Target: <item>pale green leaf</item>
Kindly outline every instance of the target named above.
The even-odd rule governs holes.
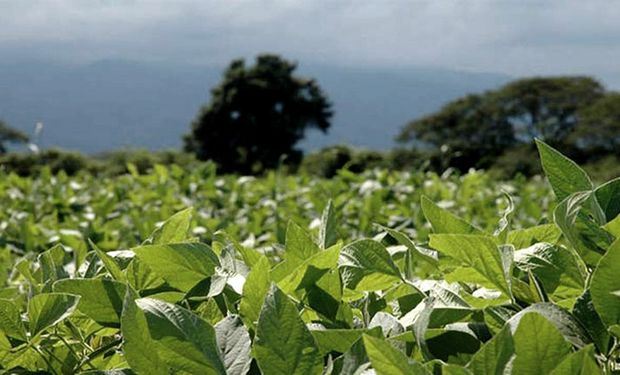
[[[188,291],[197,284],[211,276],[215,273],[215,267],[219,265],[219,260],[209,246],[199,243],[184,243],[182,244],[152,245],[141,246],[133,249],[140,261],[145,263],[153,272],[167,282],[169,285],[182,291]]]
[[[512,374],[535,375],[548,374],[570,353],[571,349],[570,344],[566,341],[558,329],[544,317],[537,313],[527,313],[521,319],[513,335],[516,356],[512,365]]]
[[[161,226],[156,229],[147,240],[144,241],[144,245],[160,245],[184,242],[189,239],[189,231],[193,213],[193,208],[188,208],[175,214],[164,222]]]
[[[256,264],[251,270],[247,277],[243,287],[243,293],[241,299],[239,310],[240,314],[247,325],[253,328],[258,320],[265,296],[269,290],[269,287],[271,282],[269,274],[270,266],[266,257],[262,256]]]
[[[587,174],[575,163],[547,144],[536,139],[536,144],[538,148],[542,166],[556,196],[558,201],[561,201],[570,195],[577,192],[592,190],[593,186],[591,181]]]
[[[492,237],[480,235],[452,234],[434,234],[430,236],[430,246],[438,251],[455,259],[464,265],[472,268],[483,276],[496,288],[502,292],[507,296],[512,296],[509,283],[512,265],[506,258],[497,245]]]
[[[386,375],[408,375],[431,374],[426,370],[422,366],[407,358],[405,354],[393,347],[387,342],[381,339],[365,334],[363,340],[366,351],[371,363],[377,374]]]
[[[104,326],[118,327],[120,323],[120,318],[123,307],[123,300],[126,293],[126,285],[117,281],[101,279],[66,279],[57,281],[53,285],[53,291],[58,292],[67,293],[81,296],[78,306],[78,310],[97,322]]]
[[[481,231],[462,219],[451,213],[447,210],[438,206],[428,198],[422,195],[421,202],[421,206],[425,217],[432,225],[434,233],[472,234],[480,233]]]
[[[599,262],[592,276],[590,287],[592,300],[596,310],[607,327],[620,323],[620,297],[612,293],[620,289],[620,239],[614,242],[608,249],[606,253]]]

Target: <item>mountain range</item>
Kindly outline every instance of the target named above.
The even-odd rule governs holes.
[[[0,65],[0,118],[12,126],[31,134],[37,122],[43,122],[43,129],[36,140],[39,147],[57,147],[91,153],[121,148],[169,149],[181,147],[181,136],[189,130],[189,126],[201,106],[209,101],[210,89],[220,81],[224,67],[105,60],[93,63],[78,65],[33,61]],[[509,76],[491,73],[474,73],[424,67],[410,68],[356,68],[337,66],[300,64],[298,74],[316,79],[333,104],[335,113],[329,133],[310,132],[300,145],[305,150],[312,150],[332,144],[344,144],[371,149],[384,150],[394,146],[394,138],[402,126],[411,120],[439,109],[444,103],[467,93],[478,92],[496,87],[510,80]]]

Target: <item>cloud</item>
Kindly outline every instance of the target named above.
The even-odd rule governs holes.
[[[615,1],[468,1],[436,0],[426,1],[314,0],[213,1],[113,0],[87,1],[75,0],[0,2],[0,53],[8,59],[38,58],[77,62],[115,58],[220,65],[237,56],[250,56],[262,51],[273,51],[307,62],[362,66],[396,66],[427,65],[477,71],[500,72],[514,75],[587,73],[620,77],[620,21],[620,7]]]

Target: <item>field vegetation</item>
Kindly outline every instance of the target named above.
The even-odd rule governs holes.
[[[359,173],[338,169],[330,179],[270,171],[261,177],[218,176],[213,163],[199,163],[190,171],[177,166],[156,164],[146,174],[130,162],[119,176],[55,173],[45,166],[33,178],[0,171],[0,264],[3,283],[0,293],[0,367],[3,372],[27,374],[240,374],[611,374],[619,371],[620,309],[620,179],[598,185],[578,166],[545,143],[537,143],[546,178],[499,180],[484,172],[449,174],[396,172],[378,168]]]

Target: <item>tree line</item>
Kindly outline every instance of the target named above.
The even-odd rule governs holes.
[[[446,104],[436,112],[413,120],[404,126],[397,138],[402,147],[389,155],[402,165],[415,165],[440,170],[450,167],[464,171],[470,168],[490,168],[502,163],[512,163],[514,172],[530,173],[534,138],[541,139],[581,163],[597,160],[609,155],[620,155],[620,93],[606,90],[596,79],[582,76],[538,77],[516,80],[494,90],[464,96]],[[221,82],[211,90],[211,99],[200,110],[184,138],[184,150],[203,160],[213,160],[222,173],[256,174],[283,165],[298,166],[302,159],[302,151],[295,147],[310,127],[328,132],[333,114],[332,104],[315,79],[296,75],[297,64],[271,53],[258,56],[251,66],[241,59],[232,61],[224,72]],[[23,143],[29,141],[26,135],[0,121],[0,154],[7,152],[6,143]],[[343,148],[331,149],[314,154],[307,160],[323,162],[321,154],[329,155],[338,163],[352,163]],[[359,169],[382,158],[378,153],[367,153],[358,164]]]
[[[455,167],[462,170],[470,168],[489,168],[499,158],[508,153],[513,157],[527,158],[529,151],[533,151],[533,140],[537,138],[559,149],[581,163],[599,159],[610,154],[620,155],[620,93],[606,90],[596,79],[580,76],[540,77],[521,79],[509,83],[497,89],[478,94],[471,94],[447,103],[439,111],[412,121],[404,126],[397,140],[440,159],[444,165]],[[520,155],[514,151],[522,151]]]

